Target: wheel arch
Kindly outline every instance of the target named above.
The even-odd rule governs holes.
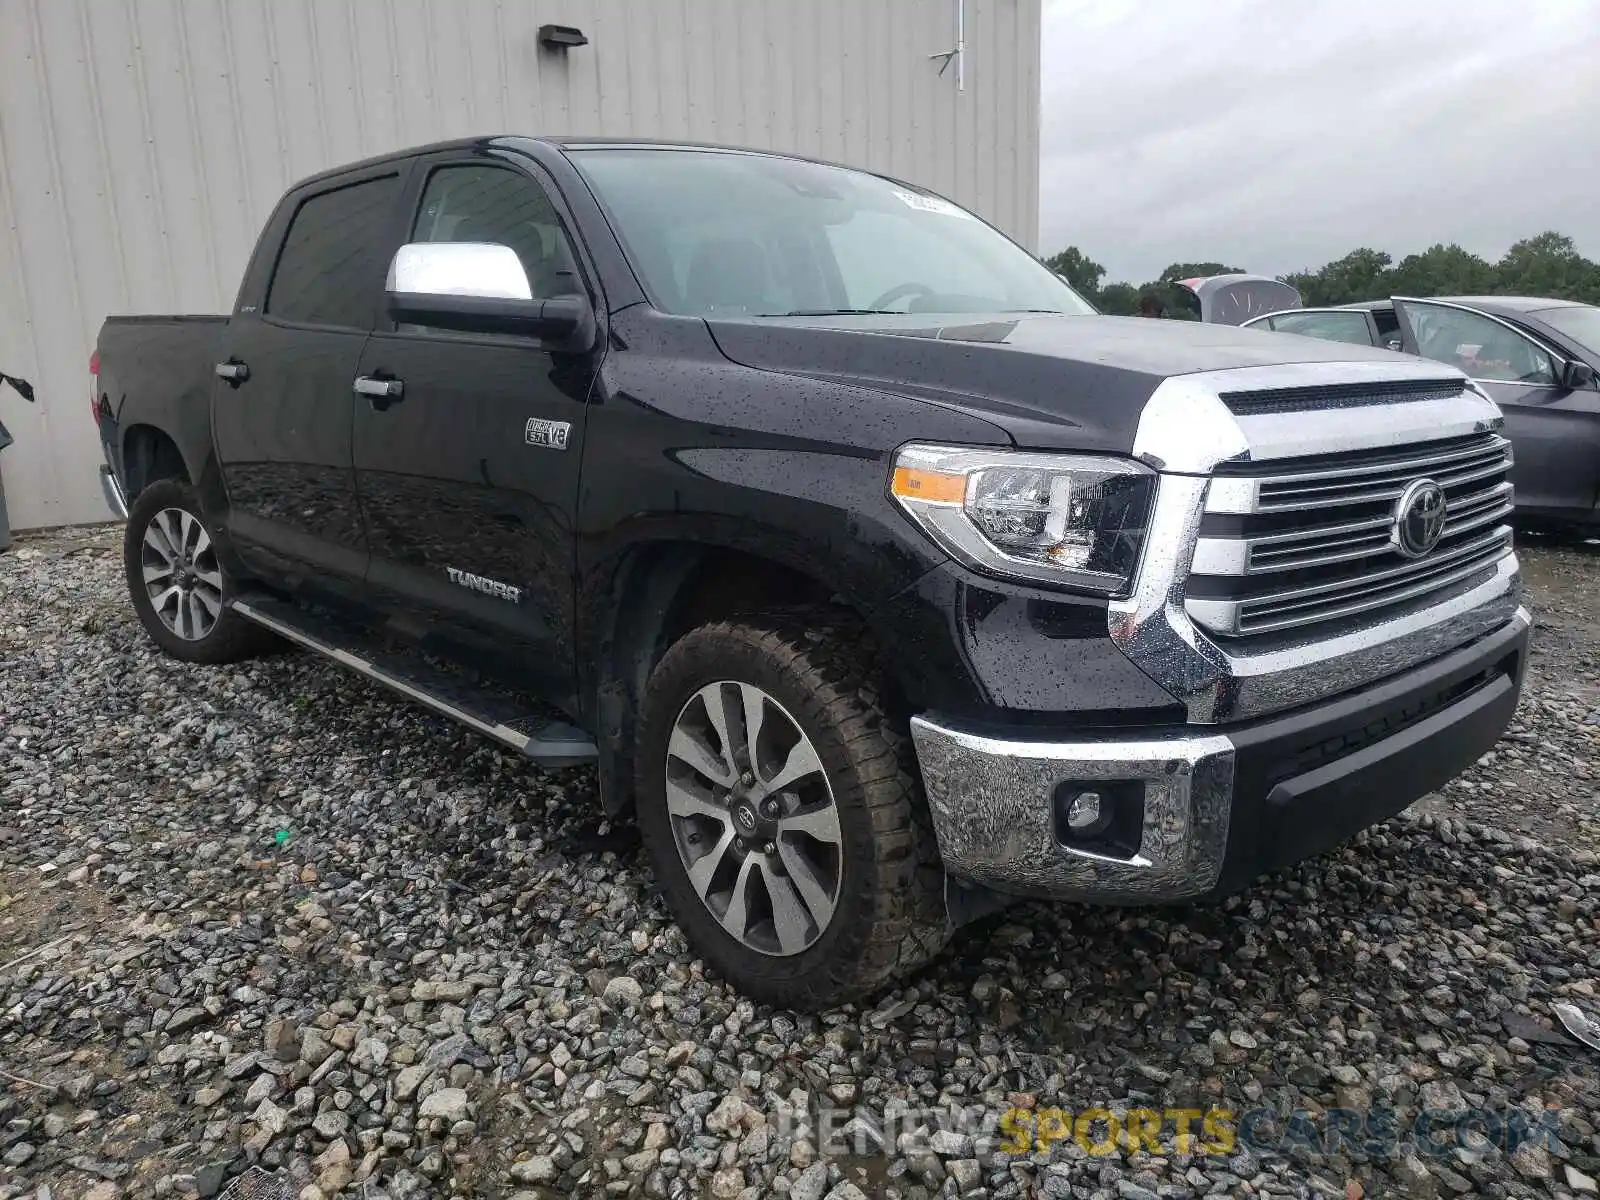
[[[122,432],[122,460],[124,467],[124,484],[130,505],[148,485],[160,479],[177,478],[192,483],[195,478],[175,439],[161,427],[147,423],[135,423]]]
[[[594,664],[584,692],[592,696],[599,757],[601,805],[614,816],[632,809],[633,749],[637,733],[637,717],[651,672],[674,643],[691,630],[714,621],[783,608],[827,606],[850,613],[872,631],[868,606],[838,593],[821,563],[716,544],[665,540],[633,547],[608,574],[608,585],[583,606],[592,635],[580,660]],[[889,680],[898,699],[899,679]]]

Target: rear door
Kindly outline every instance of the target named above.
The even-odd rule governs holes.
[[[354,460],[372,554],[368,576],[374,598],[425,642],[448,641],[450,655],[496,673],[516,662],[519,682],[549,698],[566,699],[574,693],[575,518],[587,399],[600,353],[554,353],[531,336],[459,333],[413,325],[397,327],[385,318],[366,346],[358,375],[398,392],[395,396],[358,396],[354,413]],[[418,161],[410,187],[405,231],[397,242],[497,242],[518,252],[535,299],[589,292],[604,313],[577,264],[571,227],[554,187],[529,164],[513,165],[489,154],[458,153]]]
[[[285,199],[264,233],[261,247],[225,336],[213,391],[212,424],[229,510],[228,525],[237,550],[246,563],[292,589],[350,591],[365,575],[368,551],[356,493],[351,441],[352,385],[379,300],[402,193],[402,167],[392,164],[309,187]]]
[[[1594,450],[1600,418],[1600,394],[1590,389],[1568,389],[1561,384],[1564,361],[1549,348],[1504,320],[1466,307],[1443,302],[1396,298],[1406,350],[1463,369],[1501,406],[1516,458],[1513,473],[1518,511],[1523,515],[1562,519],[1585,519],[1591,514],[1600,484],[1600,457]]]
[[[1291,310],[1254,319],[1244,323],[1246,327],[1308,336],[1326,340],[1373,346],[1382,345],[1377,328],[1369,312],[1359,309],[1323,308]]]

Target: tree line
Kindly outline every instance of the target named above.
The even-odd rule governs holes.
[[[1456,244],[1438,244],[1394,262],[1390,254],[1363,246],[1324,266],[1277,277],[1299,291],[1306,306],[1334,305],[1392,296],[1519,295],[1572,299],[1600,306],[1600,264],[1581,256],[1571,238],[1550,230],[1514,243],[1497,262],[1489,262]],[[1106,269],[1073,245],[1043,261],[1106,314],[1135,315],[1142,296],[1153,295],[1163,303],[1169,316],[1190,316],[1177,281],[1192,277],[1241,272],[1243,268],[1212,262],[1173,263],[1156,279],[1137,286],[1124,282],[1103,282]]]

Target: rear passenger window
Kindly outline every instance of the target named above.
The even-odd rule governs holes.
[[[389,215],[396,196],[399,176],[392,175],[367,180],[314,195],[302,202],[291,222],[268,291],[264,312],[284,320],[312,324],[369,329],[372,322],[372,306],[388,264],[382,253]]]

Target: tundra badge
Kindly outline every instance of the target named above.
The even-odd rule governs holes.
[[[493,597],[509,601],[514,604],[520,602],[521,588],[447,566],[446,571],[451,582]]]
[[[530,417],[525,424],[525,440],[527,444],[560,450],[567,448],[570,431],[570,422],[553,421]]]

